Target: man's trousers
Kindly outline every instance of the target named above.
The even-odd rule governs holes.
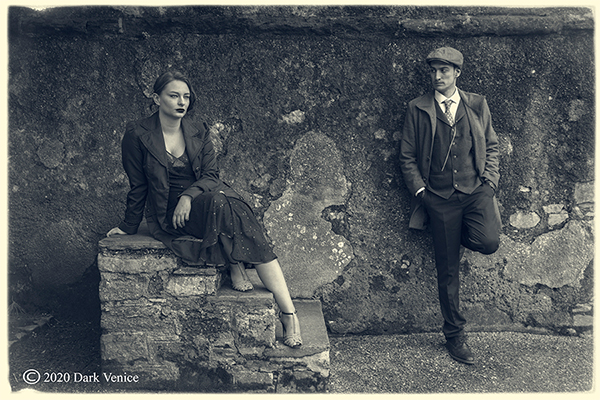
[[[501,223],[497,206],[495,202],[493,189],[487,184],[481,184],[471,195],[455,191],[448,200],[426,190],[423,201],[429,216],[433,239],[438,282],[439,297],[442,315],[444,319],[443,332],[446,338],[459,336],[462,332],[466,321],[459,311],[459,291],[460,281],[459,276],[460,250],[461,244],[468,249],[485,254],[493,254],[498,248]]]

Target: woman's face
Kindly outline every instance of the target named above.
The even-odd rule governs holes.
[[[155,102],[159,107],[161,114],[174,118],[182,118],[186,113],[190,103],[190,91],[188,86],[185,82],[174,80],[166,85],[160,94],[155,93],[153,97]]]

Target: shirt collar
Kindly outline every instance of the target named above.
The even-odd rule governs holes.
[[[442,94],[436,90],[434,92],[436,101],[440,104],[444,104],[443,103],[445,100],[450,99],[454,102],[454,104],[458,105],[460,101],[460,96],[458,88],[456,88],[456,89],[452,96],[451,96],[447,98]]]

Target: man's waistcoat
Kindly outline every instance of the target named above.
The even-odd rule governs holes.
[[[476,170],[472,142],[472,136],[469,121],[466,117],[464,105],[461,100],[456,113],[455,133],[436,101],[436,115],[438,122],[433,146],[432,159],[429,176],[429,189],[436,194],[447,199],[456,191],[468,194],[472,193],[481,183]]]

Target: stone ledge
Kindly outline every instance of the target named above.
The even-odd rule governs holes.
[[[132,251],[140,250],[167,249],[167,247],[161,242],[153,238],[150,234],[146,223],[143,221],[140,225],[137,234],[133,235],[119,235],[105,238],[99,241],[99,248],[102,250],[111,250],[115,251],[126,250],[134,250]]]
[[[350,37],[368,34],[398,36],[406,33],[429,36],[444,35],[453,37],[487,35],[494,36],[560,33],[566,31],[594,30],[593,12],[590,8],[576,7],[519,8],[479,7],[350,6],[311,6],[289,7],[284,6],[250,7],[189,6],[159,7],[60,7],[41,11],[37,11],[23,7],[12,7],[9,16],[10,33],[32,36],[67,34],[92,35],[96,34],[115,35],[129,37],[142,37],[155,31],[166,32],[175,32],[182,29],[190,33],[203,34],[255,34],[343,36]]]
[[[254,287],[253,290],[246,292],[235,291],[230,284],[222,285],[213,301],[236,301],[242,303],[251,300],[269,300],[273,301],[273,294],[265,288],[254,269],[246,269],[247,273]]]

